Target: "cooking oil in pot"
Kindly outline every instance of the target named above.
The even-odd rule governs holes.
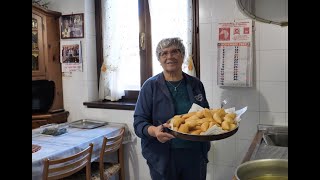
[[[253,178],[247,179],[250,180],[288,180],[288,177],[286,176],[280,176],[268,175],[265,175],[261,176]]]

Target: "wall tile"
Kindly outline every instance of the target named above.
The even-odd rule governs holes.
[[[208,160],[209,162],[207,163],[212,165],[215,161],[214,157],[215,151],[215,147],[216,149],[215,144],[216,146],[216,141],[211,141],[211,147],[209,151],[208,152]]]
[[[258,125],[260,121],[259,120],[259,112],[254,112],[248,111],[242,115],[239,128],[237,133],[236,134],[236,138],[237,140],[241,139],[245,139],[247,140],[252,139],[255,135],[257,131],[257,125]]]
[[[95,5],[94,1],[90,0],[84,0],[85,6],[85,12],[88,13],[95,13]]]
[[[221,21],[226,21],[233,20],[235,15],[234,13],[236,8],[236,4],[235,1],[227,0],[222,0],[224,1],[218,0],[213,0],[213,18],[220,22]]]
[[[271,24],[261,23],[260,26],[260,49],[263,50],[273,50],[278,49],[276,50],[283,49],[281,50],[285,49],[285,41],[286,43],[285,36],[285,30],[281,27],[277,25]]]
[[[83,102],[82,100],[77,100],[73,99],[71,100],[64,100],[64,109],[69,112],[68,122],[76,121],[77,120],[84,119],[85,115],[84,106],[80,104],[84,103]],[[78,106],[75,106],[75,104],[78,104]],[[80,105],[82,106],[79,106]]]
[[[200,33],[200,39],[203,39],[200,42],[200,58],[202,54],[207,54],[213,51],[214,47],[212,41],[212,33],[211,24],[201,24]]]
[[[212,25],[212,43],[213,41],[212,45],[213,47],[212,51],[214,55],[215,53],[215,58],[217,58],[217,52],[218,52],[217,48],[217,44],[219,35],[217,34],[219,34],[218,27],[218,22],[213,22]]]
[[[285,59],[285,50],[269,50],[267,51],[260,51],[260,80],[263,81],[285,81],[285,66],[286,68]]]
[[[259,81],[260,81],[260,72],[261,74],[260,67],[260,51],[255,51],[253,57],[253,82],[255,82],[255,83]]]
[[[217,62],[216,58],[211,55],[203,55],[201,56],[200,69],[200,79],[203,81],[207,81],[211,82],[215,81],[217,76],[216,73],[216,62]]]
[[[88,38],[86,41],[86,45],[85,43],[87,57],[86,60],[86,67],[83,69],[87,70],[86,73],[86,75],[84,77],[85,80],[93,80],[98,81],[99,78],[97,76],[97,70],[96,53],[95,49],[96,49],[95,37],[93,38]]]
[[[124,164],[128,164],[126,171],[129,172],[131,178],[132,177],[133,177],[132,180],[144,179],[149,180],[151,179],[149,172],[149,168],[147,165],[146,160],[141,156],[143,155],[130,154],[128,159],[126,159],[126,163]]]
[[[78,99],[84,95],[82,94],[86,94],[86,91],[83,90],[86,89],[82,87],[86,87],[84,85],[84,81],[78,80],[71,80],[72,76],[69,80],[65,80],[64,78],[63,85],[63,95],[65,100],[65,98],[72,99]],[[79,91],[79,89],[82,89],[82,91]],[[73,71],[73,75],[75,74]]]
[[[288,126],[288,113],[285,113],[285,126]]]
[[[225,165],[213,165],[214,171],[214,180],[231,180],[233,178],[236,167],[235,166]]]
[[[286,124],[286,114],[284,113],[265,112],[260,112],[260,124],[277,125],[285,126]]]
[[[236,156],[237,160],[236,161],[235,166],[237,166],[241,164],[246,154],[247,153],[253,139],[254,138],[250,138],[252,139],[246,140],[241,139],[236,141]]]
[[[202,23],[210,23],[212,18],[212,12],[213,10],[212,5],[212,1],[210,0],[202,0],[200,4],[199,2],[199,22]]]
[[[213,90],[212,101],[208,103],[210,103],[210,107],[213,108],[219,108],[221,103],[223,99],[223,97],[221,97],[221,95],[223,91],[224,90],[217,85],[217,81],[215,80],[213,80],[212,88]]]
[[[285,83],[283,82],[260,82],[260,107],[260,111],[271,112],[285,112]]]
[[[288,112],[288,82],[285,82],[285,112]]]
[[[99,113],[100,112],[97,116],[95,113],[93,113],[97,111],[93,111],[95,109],[93,108],[87,108],[87,114],[88,114],[92,117],[93,117],[97,120],[99,120],[109,122],[114,122],[127,123],[128,125],[130,124],[126,122],[128,121],[126,120],[131,120],[133,124],[133,111],[120,110],[104,109],[98,109]]]
[[[49,8],[51,10],[58,11],[62,13],[63,15],[67,14],[71,14],[82,13],[84,12],[84,0],[53,0],[55,1],[50,1]]]
[[[285,50],[285,81],[288,82],[288,50]]]
[[[260,50],[260,36],[261,32],[260,31],[261,27],[260,23],[261,24],[260,22],[256,21],[253,20],[253,26],[254,24],[253,32],[254,48],[256,50]]]
[[[245,14],[238,8],[237,1],[234,1],[235,5],[234,12],[234,17],[237,19],[248,19],[248,16]]]
[[[219,93],[212,95],[220,97],[218,99],[214,97],[214,100],[218,101],[219,105],[221,101],[225,99],[228,101],[227,105],[225,106],[226,108],[235,107],[238,109],[248,106],[248,110],[251,111],[258,111],[259,109],[259,95],[256,87],[245,88],[225,87],[218,87],[218,86],[213,89],[215,90],[218,88],[217,92]]]
[[[207,173],[206,180],[214,180],[214,165],[209,163],[207,165]]]
[[[284,32],[284,47],[287,51],[288,49],[288,26],[284,27],[282,27],[282,28]]]
[[[91,38],[95,38],[96,34],[95,29],[95,13],[93,12],[87,12],[84,16],[85,33],[84,36],[87,37]]]
[[[234,164],[236,160],[236,143],[235,136],[231,136],[231,137],[217,141],[214,146],[213,148],[214,154],[214,159],[213,163],[215,164],[219,164],[230,165]]]
[[[98,84],[97,80],[93,80],[91,81],[87,81],[88,93],[88,97],[87,101],[94,101],[98,100]]]
[[[210,102],[212,102],[213,96],[212,82],[209,82],[204,80],[201,82],[203,82],[206,93],[207,100],[209,104],[210,108],[211,106]]]

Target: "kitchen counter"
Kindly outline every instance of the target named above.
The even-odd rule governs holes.
[[[266,144],[263,139],[263,135],[266,131],[267,126],[268,127],[272,127],[269,125],[258,125],[258,130],[246,154],[242,162],[243,163],[250,160],[265,159],[269,159],[267,158],[274,159],[288,159],[288,147],[275,146],[269,145]]]
[[[283,147],[271,146],[267,145],[264,141],[262,141],[258,148],[253,153],[250,159],[250,160],[263,159],[288,159],[288,149],[287,147]]]
[[[268,125],[258,125],[258,130],[250,145],[248,150],[245,156],[242,161],[242,163],[246,162],[247,161],[261,159],[288,159],[288,147],[284,147],[268,145],[264,142],[263,138],[263,134],[266,132],[266,128],[272,126]],[[235,176],[234,178],[233,176],[233,180],[236,180]]]

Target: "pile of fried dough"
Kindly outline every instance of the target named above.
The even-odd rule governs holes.
[[[222,130],[229,131],[234,130],[237,126],[237,121],[235,120],[236,116],[236,113],[228,113],[222,108],[217,109],[213,109],[203,108],[205,109],[195,112],[191,112],[186,114],[180,115],[176,115],[171,119],[170,123],[172,126],[174,131],[177,131],[183,133],[194,135],[202,135],[210,128],[215,125],[222,128]]]

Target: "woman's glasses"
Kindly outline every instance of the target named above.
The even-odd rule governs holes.
[[[160,53],[160,55],[162,58],[166,58],[170,55],[168,54],[171,54],[171,56],[175,56],[179,54],[180,52],[180,50],[178,49],[174,49],[170,51],[164,51]]]

